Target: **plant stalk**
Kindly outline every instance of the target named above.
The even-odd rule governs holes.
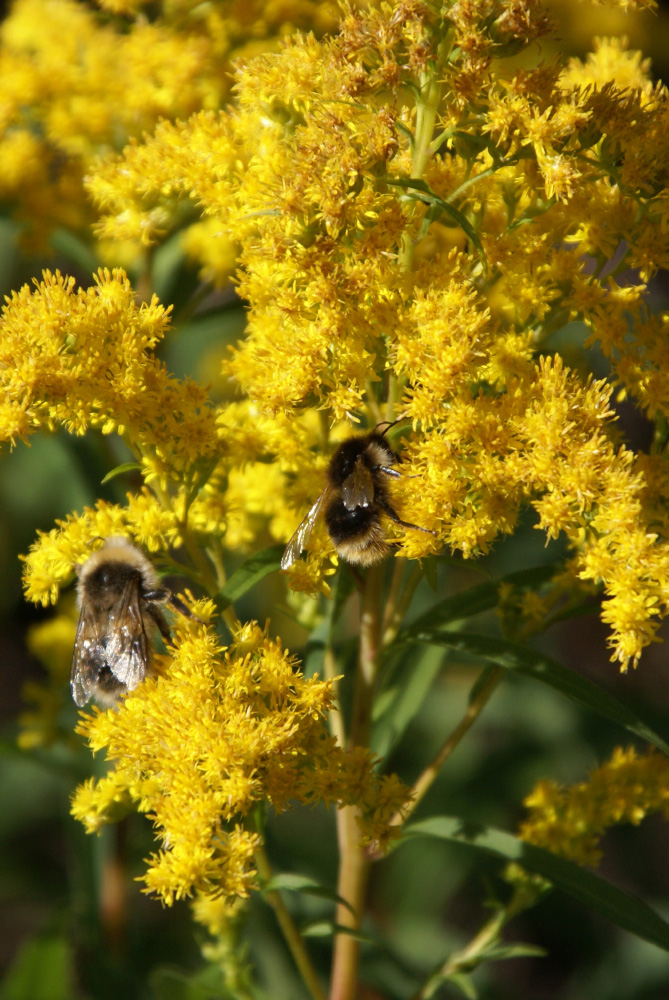
[[[402,826],[413,813],[439,774],[444,764],[479,716],[504,675],[504,668],[497,667],[490,670],[489,676],[471,698],[462,719],[445,741],[433,759],[416,781],[411,791],[411,797],[407,804],[390,819],[390,826]],[[367,853],[370,861],[378,860],[384,855],[376,851],[372,851]]]
[[[377,565],[368,571],[361,595],[361,622],[360,645],[356,674],[350,733],[348,747],[369,746],[374,685],[379,663],[383,569]],[[357,820],[358,811],[356,806],[345,806],[338,811],[337,824],[340,858],[340,864],[337,893],[350,904],[351,909],[340,904],[337,908],[336,917],[337,924],[358,932],[362,922],[369,867],[369,859],[361,844]],[[360,943],[352,934],[338,933],[335,940],[330,1000],[354,1000],[358,977]]]
[[[266,900],[274,910],[281,930],[305,985],[313,1000],[327,1000],[325,996],[305,946],[304,940],[300,934],[278,890],[266,890],[264,894]],[[262,882],[269,882],[272,877],[272,871],[267,856],[263,847],[258,847],[254,854],[258,873]]]

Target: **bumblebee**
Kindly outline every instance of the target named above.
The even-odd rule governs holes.
[[[300,556],[319,517],[323,513],[327,530],[339,556],[350,563],[365,567],[378,563],[390,553],[390,546],[386,540],[381,523],[382,514],[401,526],[433,534],[430,530],[401,519],[391,505],[386,482],[387,477],[399,478],[402,474],[393,467],[399,459],[382,434],[375,430],[363,435],[352,436],[341,443],[333,453],[327,471],[327,485],[289,541],[281,562],[281,568],[286,571]]]
[[[152,564],[139,549],[123,537],[111,537],[78,568],[77,601],[80,612],[76,634],[71,674],[71,688],[74,701],[81,708],[93,697],[103,707],[113,706],[121,695],[136,688],[151,671],[154,634],[159,631],[166,643],[170,642],[170,631],[160,605],[169,604],[187,617],[194,617],[184,603],[167,588],[162,586]]]

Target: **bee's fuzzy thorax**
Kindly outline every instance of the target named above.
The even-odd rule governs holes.
[[[365,461],[376,468],[381,467],[389,467],[395,464],[397,460],[397,456],[387,442],[378,434],[369,435],[369,438],[364,451]]]
[[[153,590],[158,584],[158,577],[152,565],[145,555],[132,543],[123,536],[113,536],[106,539],[101,547],[92,553],[86,561],[78,567],[77,597],[80,606],[87,580],[101,566],[106,563],[120,563],[133,568],[142,576],[142,587],[146,590]]]
[[[342,442],[335,450],[330,460],[328,471],[328,483],[335,488],[341,486],[345,479],[352,473],[357,461],[361,458],[370,471],[383,466],[391,466],[396,463],[397,457],[382,435],[374,431],[368,434],[351,437]]]

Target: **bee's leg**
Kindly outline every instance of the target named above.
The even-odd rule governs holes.
[[[393,421],[382,421],[376,424],[373,428],[373,432],[377,432],[379,428],[385,426],[385,430],[378,432],[384,437],[390,429],[405,418],[402,416]]]
[[[166,587],[160,587],[152,590],[143,591],[143,596],[148,603],[153,604],[167,603],[172,595],[170,590]]]
[[[174,593],[170,592],[167,602],[174,609],[184,616],[199,623],[203,623],[201,619],[194,615],[185,603]]]
[[[374,467],[384,473],[395,478],[420,478],[420,474],[410,475],[406,473],[401,472],[396,469],[383,466]]]
[[[168,604],[180,613],[186,617],[196,621],[200,621],[190,610],[184,602],[167,587],[163,587],[144,592],[144,597],[149,605]]]
[[[399,517],[388,501],[380,497],[377,500],[379,506],[391,520],[404,527],[422,531],[426,533],[435,534],[435,532],[410,522],[406,522]]]
[[[145,597],[147,601],[147,612],[159,630],[166,644],[172,644],[172,639],[169,627],[165,618],[161,610],[156,603],[152,603],[152,599],[149,595],[157,592],[151,590]]]

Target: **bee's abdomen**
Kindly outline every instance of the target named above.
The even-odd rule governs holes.
[[[388,554],[389,548],[384,538],[378,509],[371,506],[361,506],[350,509],[346,507],[340,496],[335,496],[328,504],[325,513],[326,527],[336,549],[341,557],[352,563],[365,566],[381,561]]]

